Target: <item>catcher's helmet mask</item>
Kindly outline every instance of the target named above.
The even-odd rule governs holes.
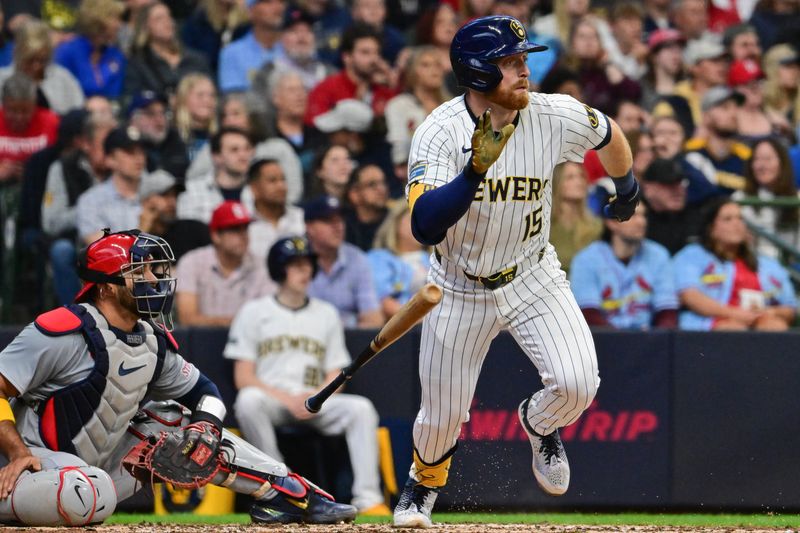
[[[172,329],[171,313],[177,279],[171,275],[172,265],[175,261],[174,255],[170,246],[163,238],[136,230],[131,230],[111,233],[107,227],[102,236],[81,251],[78,260],[78,275],[85,282],[81,290],[75,298],[76,302],[83,301],[92,287],[99,283],[109,283],[127,287],[126,279],[131,281],[130,293],[136,303],[138,313],[140,317],[154,320],[168,330]],[[156,280],[144,278],[145,266],[149,268]]]
[[[544,51],[549,47],[530,42],[527,37],[527,32],[520,21],[510,16],[490,16],[476,19],[460,28],[451,43],[450,52],[450,60],[459,85],[480,92],[486,92],[495,88],[502,79],[502,73],[494,61],[501,58],[517,54]]]
[[[313,272],[312,273],[312,279],[318,272],[317,255],[312,252],[310,245],[307,239],[303,237],[288,237],[277,240],[270,249],[267,258],[267,267],[271,278],[278,283],[282,283],[286,278],[286,267],[293,260],[300,258],[307,258],[311,260]]]

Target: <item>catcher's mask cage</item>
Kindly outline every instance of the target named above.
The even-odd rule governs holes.
[[[170,332],[173,327],[171,313],[177,279],[172,276],[172,265],[175,261],[174,254],[170,246],[163,238],[136,230],[130,230],[112,233],[107,227],[103,232],[103,236],[81,251],[78,261],[78,275],[86,282],[74,300],[81,303],[92,287],[99,283],[110,283],[122,286],[127,288],[126,280],[132,280],[130,292],[136,303],[140,317],[154,320]]]

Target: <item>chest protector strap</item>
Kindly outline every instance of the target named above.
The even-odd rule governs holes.
[[[43,443],[51,450],[76,453],[73,443],[74,438],[94,415],[100,404],[106,386],[109,369],[109,357],[104,339],[93,317],[82,305],[71,304],[40,315],[35,321],[35,325],[39,331],[48,336],[60,336],[76,332],[80,332],[87,344],[89,352],[95,363],[94,367],[87,377],[80,381],[71,384],[55,392],[46,400],[39,404],[37,411],[40,417],[39,428]],[[158,346],[156,367],[151,383],[157,380],[161,373],[168,344],[174,348],[174,343],[169,340],[160,327],[154,325]]]

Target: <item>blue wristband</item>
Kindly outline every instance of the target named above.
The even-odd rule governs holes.
[[[635,183],[635,179],[631,168],[627,173],[627,174],[621,177],[613,177],[613,181],[615,188],[617,196],[622,197],[626,197],[630,195],[633,191]]]

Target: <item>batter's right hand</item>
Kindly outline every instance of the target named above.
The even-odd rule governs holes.
[[[3,468],[0,468],[0,500],[5,499],[9,496],[13,489],[18,478],[22,472],[26,470],[37,471],[41,471],[41,462],[40,458],[32,455],[27,455],[13,460]]]
[[[472,168],[478,174],[485,174],[489,168],[499,157],[506,144],[515,130],[515,126],[512,124],[505,125],[500,132],[495,133],[492,126],[490,111],[487,109],[479,119],[472,137]]]

